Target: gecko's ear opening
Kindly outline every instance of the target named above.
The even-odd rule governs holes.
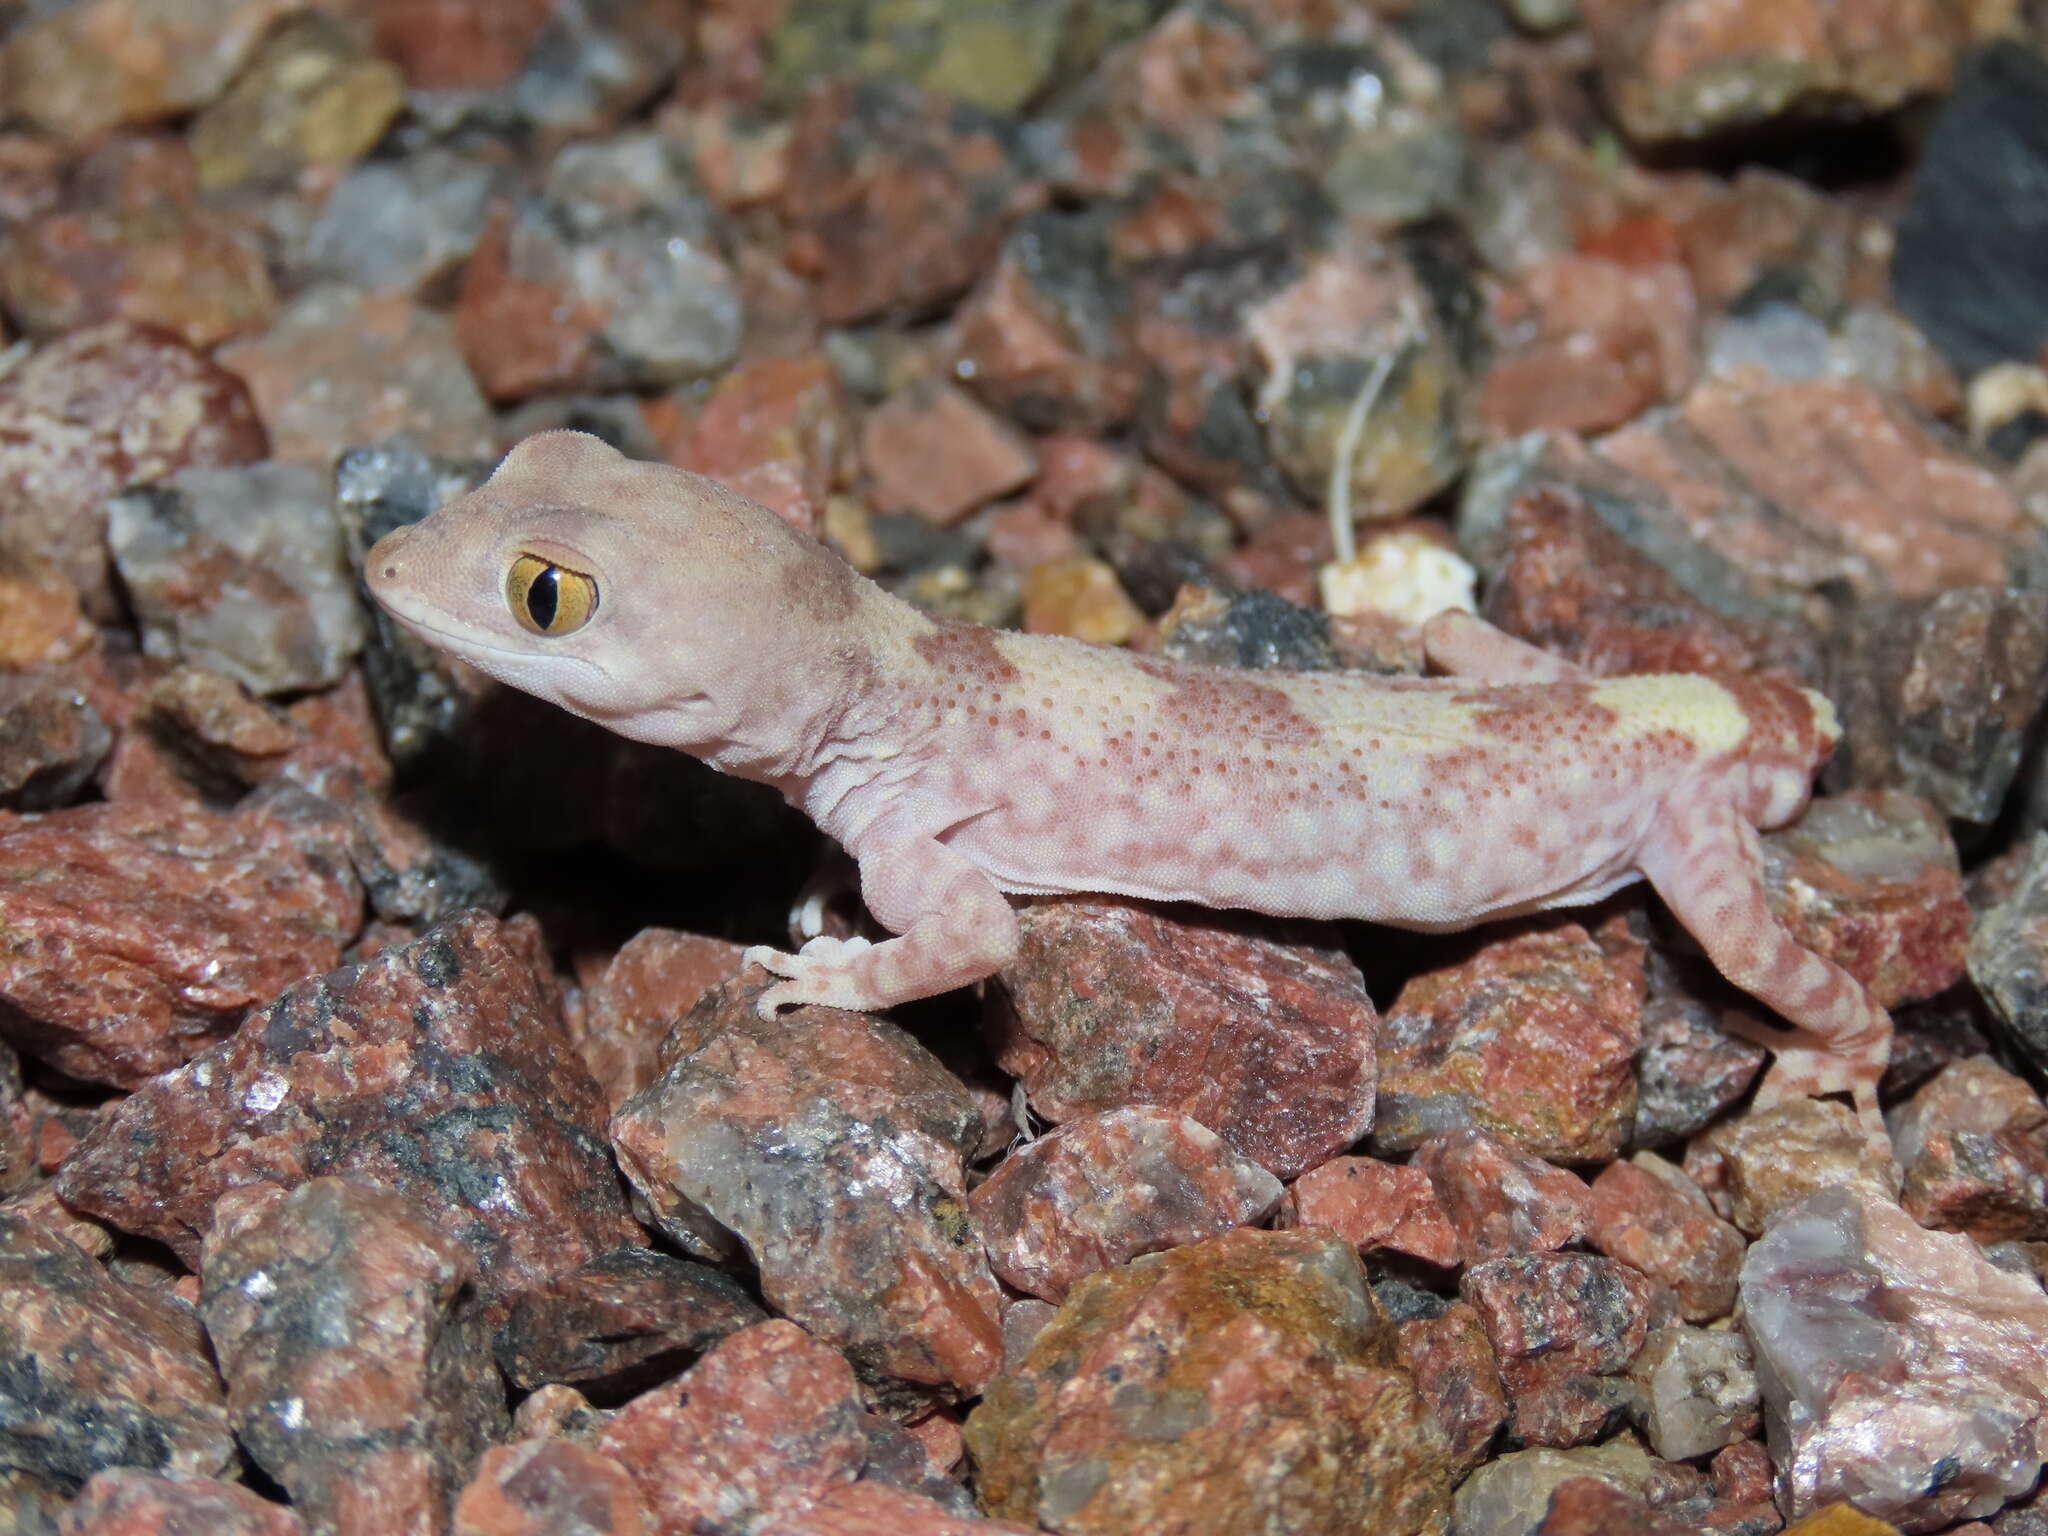
[[[566,635],[584,627],[599,609],[599,588],[594,578],[524,552],[515,558],[508,572],[505,591],[507,603],[518,622],[531,633],[552,637]]]

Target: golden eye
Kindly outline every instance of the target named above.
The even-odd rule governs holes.
[[[515,558],[507,577],[506,593],[509,606],[522,626],[538,635],[561,636],[579,629],[595,614],[600,599],[595,579],[526,553]]]

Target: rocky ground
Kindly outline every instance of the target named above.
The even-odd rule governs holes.
[[[0,1536],[428,1536],[1092,1536],[2048,1533],[2048,778],[2037,741],[2048,655],[2048,12],[2022,0],[845,0],[0,0],[0,1009]],[[362,600],[355,572],[370,541],[472,484],[523,434],[565,423],[731,482],[930,610],[1227,665],[1418,671],[1417,622],[1457,602],[1593,671],[1772,669],[1828,691],[1847,727],[1813,810],[1766,841],[1778,913],[1896,1012],[1886,1163],[1833,1102],[1747,1108],[1762,1054],[1719,1028],[1744,1008],[1646,894],[1444,940],[1081,898],[1031,904],[1021,958],[995,983],[874,1018],[810,1008],[764,1023],[741,946],[784,938],[793,901],[842,888],[829,847],[774,798],[507,694],[395,632]]]

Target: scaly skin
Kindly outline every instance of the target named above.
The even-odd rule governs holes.
[[[932,619],[897,600],[764,509],[697,475],[627,460],[594,437],[555,431],[522,442],[483,487],[373,548],[365,572],[374,595],[400,622],[490,674],[629,736],[687,750],[718,768],[774,785],[856,858],[868,908],[897,938],[748,952],[782,979],[761,1002],[879,1009],[985,978],[1015,955],[1019,928],[1005,893],[1106,892],[1295,916],[1363,919],[1420,930],[1455,930],[1495,917],[1589,902],[1645,877],[1725,975],[1792,1023],[1762,1038],[1777,1054],[1764,1099],[1847,1090],[1871,1124],[1892,1026],[1859,983],[1791,938],[1766,905],[1755,832],[1797,816],[1838,731],[1820,695],[1772,680],[1686,675],[1594,679],[1464,614],[1433,619],[1424,640],[1439,679],[1239,671],[1189,666],[1056,637],[1028,636]],[[556,636],[522,627],[507,595],[507,573],[522,555],[589,577],[599,598],[587,624]]]

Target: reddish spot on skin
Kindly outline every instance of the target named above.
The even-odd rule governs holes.
[[[813,546],[785,563],[779,582],[786,605],[804,616],[825,624],[837,624],[854,616],[859,606],[858,586],[861,578],[842,560],[821,546]]]
[[[1460,696],[1458,702],[1475,707],[1474,729],[1513,741],[1539,741],[1549,738],[1569,737],[1578,744],[1608,735],[1620,720],[1616,710],[1593,701],[1590,684],[1576,681],[1487,688]]]
[[[936,669],[991,687],[1006,685],[1019,679],[1021,672],[1002,652],[994,631],[982,626],[952,620],[936,619],[932,630],[912,640],[913,649]]]
[[[1200,738],[1240,737],[1268,744],[1307,746],[1320,741],[1324,729],[1302,713],[1287,692],[1230,669],[1192,667],[1150,658],[1132,658],[1136,669],[1172,687],[1159,709],[1163,720]]]
[[[1728,690],[1751,725],[1737,755],[1755,766],[1792,768],[1810,776],[1830,757],[1834,743],[1820,733],[1812,706],[1798,685],[1771,674],[1715,674],[1715,681]]]

